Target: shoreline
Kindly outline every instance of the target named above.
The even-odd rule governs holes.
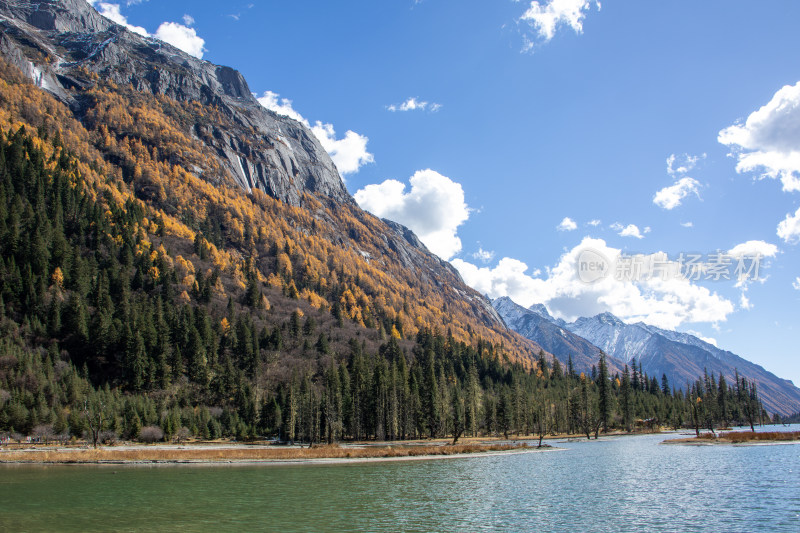
[[[693,436],[688,438],[672,439],[668,439],[661,442],[660,444],[698,446],[760,446],[791,444],[796,444],[800,443],[800,431],[791,431],[787,432],[775,431],[762,432],[742,431],[730,431],[717,434],[705,433],[699,436]]]
[[[545,436],[542,448],[537,447],[538,436],[522,435],[508,440],[496,437],[468,437],[454,447],[445,439],[375,442],[361,441],[330,445],[321,445],[311,448],[300,445],[274,445],[263,441],[254,443],[222,441],[200,441],[185,443],[168,443],[146,444],[125,442],[93,448],[86,445],[44,445],[40,444],[18,445],[11,447],[0,446],[0,465],[41,465],[45,466],[68,465],[152,466],[167,465],[220,465],[263,465],[267,466],[344,464],[484,457],[536,452],[567,451],[557,444],[586,440],[583,436],[559,434]],[[601,435],[601,440],[646,434],[667,433],[658,432],[628,433],[616,431]]]
[[[133,466],[137,467],[148,466],[296,466],[312,466],[356,464],[413,461],[424,461],[454,459],[464,459],[562,451],[567,449],[551,447],[552,448],[532,448],[518,450],[430,455],[370,457],[307,458],[303,459],[225,459],[215,460],[175,459],[153,460],[107,460],[85,461],[50,461],[0,460],[0,467],[23,466]]]
[[[45,466],[67,465],[128,466],[163,466],[172,465],[195,466],[259,465],[266,466],[295,465],[324,465],[468,458],[486,457],[565,450],[564,448],[523,446],[457,446],[451,450],[444,446],[388,446],[384,448],[343,447],[295,448],[250,447],[246,445],[192,446],[168,447],[153,446],[149,447],[127,446],[92,449],[82,448],[64,448],[9,450],[0,451],[0,466],[38,465]]]
[[[791,445],[800,444],[799,440],[757,440],[738,442],[722,439],[700,439],[694,437],[682,439],[666,439],[659,444],[672,445],[695,446],[762,446],[785,445]]]

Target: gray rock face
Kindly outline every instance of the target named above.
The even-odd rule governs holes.
[[[86,103],[80,92],[96,83],[87,72],[123,87],[129,85],[140,91],[216,108],[226,121],[225,125],[195,123],[187,133],[210,148],[228,174],[244,191],[259,188],[271,196],[294,206],[301,206],[304,193],[310,193],[318,197],[329,210],[351,208],[354,216],[364,221],[374,218],[359,208],[348,192],[331,159],[311,131],[304,124],[266,110],[251,93],[246,81],[238,71],[195,58],[160,40],[140,36],[102,17],[84,0],[0,0],[0,52],[39,87],[50,92],[69,106],[78,120],[86,115]],[[398,261],[411,282],[427,283],[451,297],[467,302],[477,321],[490,328],[508,331],[488,299],[466,286],[458,273],[451,265],[432,254],[408,227],[386,220],[378,231],[382,244],[379,257],[363,257],[388,264]],[[341,228],[342,232],[332,240],[336,246],[358,248],[360,238],[357,231]],[[210,183],[218,183],[223,176],[203,175]]]
[[[76,26],[95,31],[102,31],[108,28],[112,23],[100,15],[84,0],[55,0],[25,1],[0,0],[0,8],[5,13],[9,13],[12,18],[23,21],[32,26],[41,30],[61,32],[75,31]]]
[[[293,205],[300,205],[303,193],[311,193],[345,203],[353,202],[331,159],[308,128],[296,121],[267,111],[251,93],[246,81],[238,71],[197,59],[166,43],[136,34],[102,17],[84,0],[0,0],[0,51],[36,83],[69,105],[80,119],[81,113],[79,90],[88,83],[80,68],[95,73],[103,79],[184,102],[194,101],[206,106],[215,106],[234,126],[193,133],[212,149],[230,176],[245,190],[260,188],[273,197]],[[243,139],[255,140],[266,149],[254,151]]]

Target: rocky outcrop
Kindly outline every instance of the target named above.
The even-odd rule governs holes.
[[[232,125],[199,134],[195,131],[191,132],[210,147],[232,179],[245,190],[260,188],[273,197],[293,205],[301,205],[303,193],[327,197],[339,202],[353,203],[334,164],[317,139],[305,125],[267,110],[253,96],[244,78],[238,71],[195,58],[164,42],[136,34],[102,17],[84,0],[0,0],[0,51],[40,87],[47,90],[69,105],[80,119],[81,110],[80,91],[93,83],[92,72],[101,79],[184,102],[194,101],[205,106],[215,106]],[[260,149],[254,149],[242,139],[256,140]]]

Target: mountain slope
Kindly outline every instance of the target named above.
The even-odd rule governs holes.
[[[1,26],[0,52],[40,87],[49,91],[66,103],[80,120],[91,106],[80,92],[90,87],[99,79],[181,102],[192,102],[217,109],[224,122],[198,121],[188,125],[187,133],[195,137],[215,154],[221,168],[207,179],[212,180],[230,178],[243,189],[259,188],[276,198],[295,206],[301,204],[303,192],[317,193],[342,203],[353,203],[329,156],[308,129],[292,119],[274,114],[258,103],[241,74],[233,69],[197,59],[160,40],[140,36],[102,17],[83,0],[60,1],[0,1]]]
[[[570,356],[577,371],[587,371],[598,364],[601,351],[598,347],[583,338],[560,326],[554,318],[549,314],[544,306],[532,306],[529,310],[520,306],[507,297],[502,297],[492,301],[493,306],[511,329],[540,345],[543,349],[557,357],[561,363],[566,364]],[[612,373],[622,369],[622,363],[613,357],[607,360]]]
[[[659,378],[665,373],[673,386],[682,387],[688,382],[693,382],[705,372],[723,375],[732,383],[736,373],[757,383],[760,396],[766,409],[771,412],[787,415],[800,411],[800,390],[789,381],[781,379],[761,367],[729,351],[722,350],[690,334],[665,330],[641,323],[627,324],[608,312],[589,318],[580,318],[572,323],[566,324],[567,329],[591,342],[613,357],[629,363],[634,357],[649,375]]]
[[[64,105],[31,94],[9,75],[6,128],[25,125],[48,132],[58,131],[67,149],[79,157],[86,179],[93,180],[119,204],[129,196],[138,200],[152,226],[144,231],[161,233],[158,240],[188,240],[207,250],[208,261],[185,257],[194,272],[201,268],[207,277],[215,270],[244,288],[248,271],[255,271],[260,291],[276,290],[372,330],[409,337],[424,329],[451,334],[455,339],[474,344],[481,340],[504,346],[505,357],[528,364],[538,346],[506,329],[487,300],[466,285],[452,267],[429,252],[407,228],[378,219],[361,210],[349,196],[331,160],[308,129],[296,121],[273,114],[258,104],[239,73],[192,57],[160,41],[139,36],[101,17],[83,0],[62,1],[0,1],[0,52],[29,79]],[[188,273],[181,281],[189,293],[196,276]]]
[[[563,362],[571,355],[577,367],[584,368],[596,363],[601,350],[607,354],[612,374],[634,360],[645,373],[659,380],[665,374],[674,388],[686,388],[686,383],[693,383],[707,373],[725,376],[729,383],[734,383],[736,374],[756,383],[765,408],[770,412],[786,416],[800,411],[800,390],[790,381],[781,379],[763,368],[729,351],[722,350],[690,334],[666,330],[642,323],[627,324],[611,313],[602,313],[592,317],[582,317],[571,323],[552,317],[543,305],[534,305],[526,309],[504,296],[491,302],[509,327],[540,345]]]
[[[273,115],[257,106],[239,73],[195,59],[155,40],[141,38],[101,18],[81,0],[0,1],[0,388],[0,431],[83,436],[91,420],[105,419],[94,427],[134,439],[144,426],[160,425],[167,438],[177,433],[202,437],[271,435],[289,440],[392,438],[529,431],[536,405],[543,409],[549,400],[560,431],[574,431],[591,418],[589,401],[583,415],[568,408],[579,381],[588,398],[600,387],[590,378],[529,372],[540,346],[507,329],[489,302],[466,285],[452,267],[427,251],[408,228],[366,214],[350,199],[328,157],[304,125]],[[692,404],[643,389],[642,415],[649,419],[677,400],[679,416]]]
[[[573,333],[587,339],[608,354],[627,363],[638,354],[644,353],[647,345],[652,336],[651,332],[638,325],[629,326],[610,313],[603,313],[591,318],[580,317],[574,322],[563,326]]]

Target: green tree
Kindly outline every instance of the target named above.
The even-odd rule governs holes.
[[[612,405],[611,386],[608,373],[608,369],[606,361],[606,355],[601,351],[598,367],[598,377],[597,381],[598,389],[598,408],[600,420],[603,430],[607,432],[611,413]]]
[[[624,365],[623,377],[621,382],[620,395],[621,413],[624,427],[629,433],[632,429],[633,416],[632,393],[631,380],[627,364]]]

